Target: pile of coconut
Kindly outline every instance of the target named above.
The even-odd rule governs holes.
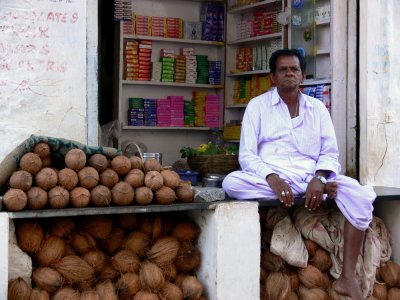
[[[24,221],[16,226],[16,233],[19,246],[22,250],[29,254],[33,261],[32,288],[21,278],[10,280],[8,286],[8,300],[75,299],[105,299],[110,300],[123,299],[146,300],[206,300],[203,284],[196,278],[196,270],[200,267],[201,255],[197,245],[200,230],[198,225],[181,215],[168,213],[169,214],[124,214],[107,217],[103,216],[96,216],[81,218],[63,218],[51,219],[40,222],[34,221]]]
[[[34,150],[23,155],[19,163],[19,169],[12,174],[9,180],[9,190],[4,194],[3,205],[10,211],[20,211],[26,209],[36,209],[53,208],[58,209],[68,207],[80,208],[90,206],[105,206],[148,205],[152,203],[163,204],[171,204],[177,200],[183,202],[193,202],[193,193],[190,183],[182,180],[175,171],[163,169],[159,162],[155,159],[149,159],[143,162],[141,158],[135,156],[129,157],[119,155],[111,159],[101,154],[94,154],[89,157],[80,149],[71,149],[65,156],[65,160],[61,162],[52,161],[49,144],[41,142],[35,145]]]
[[[287,215],[287,212],[277,211],[272,214],[268,214],[266,208],[260,208],[261,232],[261,257],[260,280],[260,300],[274,300],[278,299],[289,300],[341,300],[340,296],[335,291],[332,285],[335,280],[329,273],[333,263],[329,252],[325,250],[313,241],[308,239],[304,239],[309,258],[308,263],[306,268],[299,268],[290,265],[279,256],[274,254],[270,250],[270,244],[274,227],[280,221]],[[400,266],[392,261],[389,261],[376,270],[376,281],[374,285],[372,296],[366,300],[391,300],[400,299]]]

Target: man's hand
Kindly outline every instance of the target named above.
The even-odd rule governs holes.
[[[305,203],[305,207],[309,209],[310,210],[314,210],[318,208],[321,204],[323,200],[323,195],[325,187],[325,183],[324,185],[318,178],[313,178],[309,183],[307,187],[305,196],[306,200]]]
[[[281,203],[288,207],[292,206],[294,203],[294,199],[292,191],[289,185],[282,179],[276,174],[271,174],[266,177],[267,182],[278,197]]]

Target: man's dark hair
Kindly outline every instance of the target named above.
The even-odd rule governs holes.
[[[276,63],[278,58],[284,56],[295,56],[299,59],[301,71],[304,73],[306,69],[306,62],[304,57],[301,51],[297,49],[281,49],[272,53],[272,54],[269,60],[269,65],[270,71],[271,73],[275,73],[276,69]]]

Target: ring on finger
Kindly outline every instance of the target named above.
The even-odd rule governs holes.
[[[285,192],[283,190],[281,193],[282,196],[285,196]]]
[[[289,195],[291,193],[288,191],[286,191],[286,195]]]
[[[316,199],[316,196],[313,196],[312,199]]]

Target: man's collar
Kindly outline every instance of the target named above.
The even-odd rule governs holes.
[[[308,107],[312,107],[312,104],[309,98],[310,97],[305,97],[305,93],[304,95],[299,89],[299,99],[300,103],[306,103],[304,104]],[[281,99],[279,95],[276,87],[275,86],[272,93],[273,93],[272,97],[271,104],[274,105],[278,104],[280,100]]]

